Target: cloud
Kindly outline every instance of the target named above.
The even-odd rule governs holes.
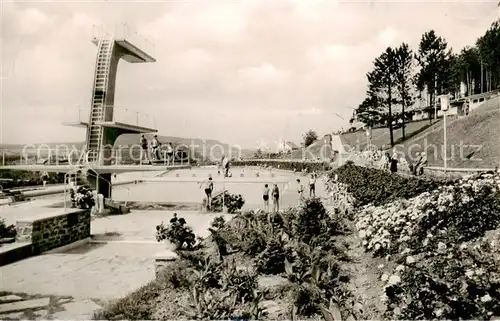
[[[270,141],[280,136],[300,141],[302,133],[311,128],[316,129],[319,134],[347,126],[347,122],[333,115],[333,111],[348,120],[353,110],[365,97],[366,77],[373,61],[387,46],[407,41],[414,49],[423,32],[433,28],[457,50],[474,42],[496,18],[496,4],[484,2],[464,3],[343,2],[330,0],[316,1],[251,1],[138,2],[118,3],[110,1],[96,2],[3,2],[2,59],[3,73],[1,134],[3,143],[34,142],[57,140],[75,141],[86,138],[84,131],[60,126],[63,107],[90,106],[96,49],[90,42],[94,25],[112,26],[124,20],[155,45],[154,55],[158,62],[149,64],[120,63],[117,79],[115,103],[118,108],[127,108],[154,115],[161,134],[180,136],[213,138],[241,145],[252,144],[260,138]],[[457,23],[465,18],[469,23]]]

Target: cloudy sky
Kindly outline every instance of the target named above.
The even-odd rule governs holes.
[[[365,76],[374,58],[389,45],[397,45],[404,41],[415,47],[422,33],[432,28],[456,49],[471,44],[487,29],[498,14],[497,1],[400,1],[338,1],[332,0],[202,1],[2,1],[2,91],[0,143],[52,142],[84,140],[84,129],[60,126],[60,122],[77,113],[78,105],[85,110],[90,104],[96,49],[90,42],[94,25],[112,26],[118,22],[126,22],[155,45],[154,52],[157,63],[145,64],[120,63],[115,104],[117,108],[133,110],[152,115],[161,134],[188,137],[212,138],[246,147],[254,147],[262,140],[272,142],[282,137],[298,141],[302,133],[311,127],[321,134],[345,126],[353,110],[363,99],[366,86]]]

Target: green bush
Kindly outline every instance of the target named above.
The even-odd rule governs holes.
[[[301,172],[304,170],[308,172],[320,172],[330,170],[331,166],[329,162],[317,162],[297,161],[289,162],[285,161],[281,162],[276,160],[274,161],[267,161],[248,160],[244,161],[239,161],[231,162],[232,166],[270,166],[276,168],[283,170],[288,170],[292,171]]]
[[[231,194],[226,191],[216,196],[212,200],[212,210],[215,212],[223,212],[223,205],[226,206],[228,213],[235,213],[240,210],[243,206],[245,202],[243,198],[240,194]],[[224,197],[224,201],[223,198],[221,198]]]
[[[16,237],[17,233],[16,229],[14,225],[11,225],[7,226],[4,219],[0,218],[0,239],[5,238],[11,238]]]
[[[356,205],[361,206],[369,204],[379,205],[388,203],[399,198],[409,199],[424,192],[434,190],[440,186],[448,184],[450,182],[412,178],[405,178],[395,174],[376,169],[363,167],[350,164],[346,164],[329,173],[329,179],[333,180],[335,175],[338,174],[338,181],[348,185],[348,191],[357,201]]]
[[[163,223],[163,222],[159,225],[156,226],[156,241],[161,242],[167,240],[176,245],[176,249],[182,249],[184,248],[190,250],[194,249],[194,245],[196,244],[196,236],[193,231],[191,227],[187,226],[187,224],[184,218],[177,218],[176,214],[174,214],[174,218],[171,219],[170,223],[166,228]]]

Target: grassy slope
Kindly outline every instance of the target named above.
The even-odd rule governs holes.
[[[302,159],[305,154],[307,158],[318,157],[329,157],[332,152],[331,146],[322,139],[319,139],[309,146],[305,152],[303,149],[293,151],[291,158],[296,159]],[[358,131],[356,132],[348,133],[341,135],[342,142],[348,150],[347,146],[360,149],[361,150],[365,149],[367,145],[367,141],[365,131]],[[378,147],[382,147],[390,144],[389,132],[387,128],[377,128],[372,131],[372,143]],[[405,133],[407,137],[424,129],[429,126],[429,121],[427,120],[410,123],[406,125],[406,129]],[[395,141],[402,138],[402,129],[398,129],[394,131],[394,137]]]
[[[486,102],[475,110],[467,117],[462,118],[450,117],[447,123],[447,135],[448,145],[447,150],[448,166],[462,168],[485,168],[494,167],[500,164],[500,96]],[[413,155],[417,152],[425,150],[428,156],[428,160],[429,166],[444,166],[442,149],[444,140],[443,123],[440,122],[418,135],[415,139],[411,139],[401,145],[406,152]]]
[[[352,148],[363,150],[367,147],[367,137],[365,131],[357,131],[350,133],[346,133],[341,136],[342,143],[347,147],[348,146]],[[388,128],[378,128],[372,130],[372,144],[380,148],[386,147],[390,145],[390,136]],[[412,133],[416,132],[429,125],[429,120],[423,120],[406,124],[405,129],[405,136],[409,137]],[[402,130],[403,129],[399,128],[393,131],[395,141],[402,138]]]

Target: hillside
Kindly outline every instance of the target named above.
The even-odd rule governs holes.
[[[208,158],[213,160],[217,160],[221,158],[224,153],[228,156],[237,158],[241,155],[243,157],[253,156],[254,150],[240,149],[215,140],[205,140],[198,138],[185,138],[169,136],[163,136],[159,135],[158,138],[160,142],[164,144],[170,142],[176,147],[180,149],[187,149],[192,152],[193,150],[197,159],[204,159]],[[31,144],[0,144],[0,158],[2,152],[7,157],[19,157],[22,153],[24,149],[29,156],[35,156],[39,150],[41,157],[47,157],[49,148],[55,150],[57,147],[63,153],[66,148],[80,150],[84,147],[84,142],[67,142],[69,143],[59,142],[61,143]],[[119,137],[115,143],[114,147],[123,146],[123,152],[126,148],[140,143],[140,135],[134,134],[124,134]],[[148,140],[152,139],[153,135],[147,134],[146,136]]]
[[[448,166],[458,168],[491,168],[500,165],[500,96],[486,102],[470,113],[469,116],[461,118],[450,117],[447,122],[447,135],[448,145],[447,149]],[[419,134],[415,139],[411,139],[399,146],[411,157],[415,157],[416,152],[426,151],[428,158],[428,162],[429,166],[443,166],[443,144],[444,140],[443,121]]]
[[[362,150],[366,149],[368,143],[366,133],[365,131],[355,131],[357,132],[345,133],[340,136],[343,144],[346,149],[352,148]],[[386,148],[390,146],[390,136],[388,128],[377,128],[372,130],[372,138],[371,143],[379,148]],[[420,121],[416,121],[406,124],[405,129],[405,135],[407,139],[412,136],[424,130],[430,126],[429,120],[424,120]],[[395,144],[402,140],[402,129],[398,128],[393,131]]]

